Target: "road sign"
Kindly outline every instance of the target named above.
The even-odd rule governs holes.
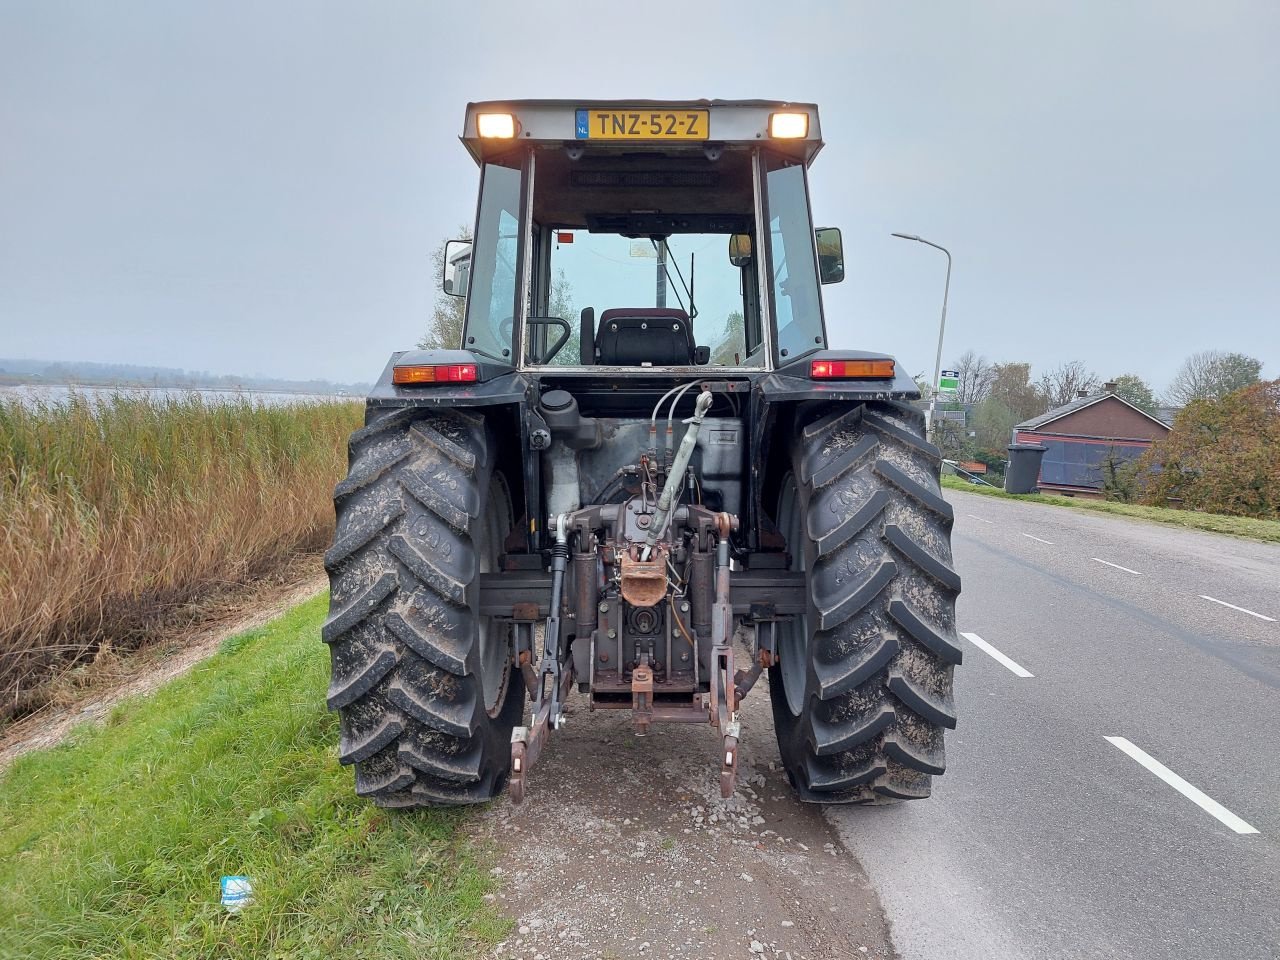
[[[959,371],[941,370],[938,383],[938,389],[942,391],[954,391],[958,389],[959,381]]]

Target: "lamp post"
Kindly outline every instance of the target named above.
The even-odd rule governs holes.
[[[947,256],[947,268],[942,307],[934,376],[931,387],[927,426],[927,436],[930,441],[936,443],[936,430],[935,426],[936,402],[941,371],[941,361],[952,258],[950,252],[944,247],[918,236],[897,232],[890,234],[895,237],[922,243],[942,251]]]

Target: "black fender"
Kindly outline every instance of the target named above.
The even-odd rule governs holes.
[[[805,400],[829,400],[850,399],[860,403],[869,400],[895,400],[912,401],[920,399],[919,388],[913,378],[903,372],[901,365],[894,361],[895,376],[890,379],[817,380],[810,377],[812,363],[824,361],[865,360],[895,360],[891,355],[848,350],[828,350],[814,352],[781,367],[761,380],[759,384],[773,402]]]
[[[788,469],[790,444],[798,416],[805,408],[818,405],[855,405],[870,401],[893,400],[910,403],[921,399],[918,384],[895,362],[895,377],[882,379],[818,380],[810,378],[811,364],[816,361],[863,360],[892,360],[891,355],[851,350],[820,350],[806,355],[756,379],[752,388],[752,450],[750,516],[747,528],[755,539],[751,544],[752,551],[771,552],[782,550],[783,537],[774,527],[772,514],[781,481]]]
[[[408,408],[465,408],[473,414],[493,419],[495,430],[501,438],[519,438],[519,443],[503,443],[499,449],[500,469],[509,486],[514,509],[525,514],[526,550],[536,550],[540,513],[541,484],[540,457],[524,454],[531,450],[529,417],[524,412],[536,409],[538,396],[534,380],[517,372],[513,366],[489,360],[470,351],[451,349],[401,351],[394,353],[366,399],[366,423],[385,415],[389,410]],[[401,386],[391,382],[396,365],[450,365],[475,364],[478,379],[472,383],[446,383]]]
[[[516,403],[523,403],[530,390],[530,379],[517,373],[513,366],[489,360],[470,351],[453,349],[399,351],[393,354],[366,399],[370,407],[477,407]],[[451,365],[470,364],[477,368],[477,380],[472,384],[432,384],[399,386],[392,383],[393,369],[399,365]]]

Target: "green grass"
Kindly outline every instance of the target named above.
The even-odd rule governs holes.
[[[504,934],[507,924],[483,904],[489,877],[471,857],[456,828],[465,814],[447,811],[389,812],[354,797],[351,774],[336,761],[337,720],[323,706],[329,658],[318,636],[327,600],[321,595],[263,628],[229,639],[218,654],[148,698],[129,701],[117,708],[103,728],[83,728],[64,746],[22,757],[0,779],[0,957],[129,957],[451,958],[478,952]],[[237,916],[220,906],[219,877],[238,874],[251,877],[255,901]]]
[[[1185,528],[1224,534],[1265,542],[1280,542],[1280,522],[1142,505],[1047,495],[1013,495],[996,488],[973,484],[951,476],[943,476],[942,482],[943,487],[987,496],[1111,514]]]

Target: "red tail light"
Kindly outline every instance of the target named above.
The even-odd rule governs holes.
[[[811,362],[810,375],[811,379],[892,379],[895,375],[895,361],[891,359],[860,359],[858,360],[815,360]]]
[[[443,383],[472,383],[478,380],[477,366],[473,364],[450,364],[448,365],[407,365],[394,367],[392,382],[397,385],[413,385]]]

